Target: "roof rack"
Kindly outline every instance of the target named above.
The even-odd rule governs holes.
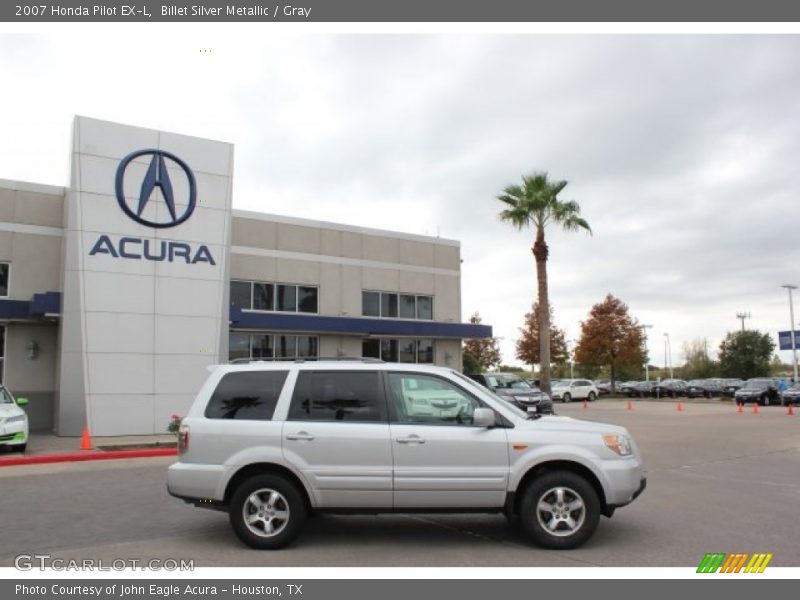
[[[352,362],[373,363],[384,363],[385,361],[376,358],[368,357],[344,357],[339,356],[335,357],[313,357],[291,358],[275,357],[277,358],[239,358],[229,361],[229,364],[247,364],[263,362],[290,362],[299,363],[325,361]]]

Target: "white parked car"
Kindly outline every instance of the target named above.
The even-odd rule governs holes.
[[[0,446],[4,445],[17,450],[24,452],[26,448],[29,432],[28,418],[26,412],[20,407],[27,405],[28,401],[26,398],[20,398],[15,400],[13,396],[4,386],[0,385]]]
[[[568,379],[560,381],[553,385],[551,396],[553,400],[560,400],[565,403],[574,400],[584,400],[593,401],[598,397],[599,393],[597,388],[593,381],[583,379]]]
[[[250,547],[275,550],[291,542],[299,533],[308,514],[313,511],[367,513],[432,511],[504,513],[510,518],[517,515],[524,531],[537,543],[548,548],[565,549],[578,547],[593,535],[601,515],[611,517],[617,508],[627,505],[643,491],[646,482],[640,453],[625,427],[524,412],[458,372],[443,367],[364,361],[255,362],[215,367],[180,425],[177,462],[168,468],[168,493],[196,506],[226,511],[235,534]]]

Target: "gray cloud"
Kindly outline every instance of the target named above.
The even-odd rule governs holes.
[[[536,290],[529,231],[518,233],[496,218],[501,206],[494,196],[524,173],[539,169],[570,181],[564,196],[578,201],[594,230],[593,237],[549,231],[551,292],[558,322],[574,338],[591,306],[609,292],[621,297],[643,322],[653,323],[651,357],[661,363],[661,332],[670,331],[676,362],[681,342],[705,336],[715,346],[727,331],[737,328],[736,310],[750,310],[753,326],[769,332],[790,326],[783,282],[800,282],[796,228],[798,187],[795,176],[800,152],[800,39],[796,36],[591,35],[317,36],[221,37],[208,64],[191,51],[192,41],[153,42],[149,56],[173,56],[175,69],[145,89],[133,89],[124,74],[82,75],[76,87],[61,86],[64,109],[226,140],[236,143],[235,207],[458,238],[462,241],[464,317],[478,309],[501,338],[506,361],[513,361],[513,342]],[[32,77],[50,84],[60,63],[52,58],[61,46],[14,36],[0,37],[0,76],[21,88],[22,103]],[[108,62],[133,65],[140,50],[121,40],[105,46]],[[91,39],[70,51],[72,64],[96,53]],[[2,154],[8,177],[13,178],[14,151],[7,149]],[[53,140],[54,158],[62,165],[65,140]],[[160,98],[156,113],[152,95],[161,88],[171,91]],[[24,128],[36,129],[32,113]],[[213,90],[197,78],[207,76]]]

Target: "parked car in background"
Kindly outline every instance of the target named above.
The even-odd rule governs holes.
[[[16,399],[4,386],[0,384],[0,446],[6,446],[13,450],[24,452],[26,448],[29,432],[29,426],[27,414],[21,407],[27,405],[28,401],[25,397]]]
[[[481,374],[466,374],[469,378],[483,385],[505,400],[526,411],[530,409],[540,414],[553,414],[553,404],[551,398],[536,387],[532,386],[526,381],[516,375],[508,373],[483,373]]]
[[[708,398],[720,396],[722,392],[721,379],[698,379],[689,381],[686,386],[686,395],[688,398],[703,397]]]
[[[568,379],[561,380],[552,386],[552,400],[560,400],[565,403],[575,400],[583,400],[594,401],[598,395],[598,389],[592,381],[584,379]]]
[[[602,379],[600,380],[595,380],[594,383],[597,389],[599,395],[607,395],[611,393],[611,387],[612,387],[610,379]]]
[[[721,387],[722,395],[724,396],[733,398],[736,391],[740,389],[743,386],[744,382],[742,379],[733,378],[721,379]]]
[[[639,381],[635,383],[635,387],[638,397],[651,397],[654,393],[654,388],[655,382],[651,381]]]
[[[630,398],[639,396],[639,391],[637,385],[640,383],[636,381],[628,381],[617,384],[617,389],[620,394],[628,396]]]
[[[800,383],[795,383],[789,387],[789,388],[782,392],[782,396],[781,400],[783,406],[787,406],[791,405],[796,406],[800,406]]]
[[[781,401],[776,380],[769,378],[753,378],[744,382],[743,386],[735,392],[734,398],[737,404],[746,404],[752,402],[763,406],[775,404],[780,404]]]
[[[652,394],[657,397],[668,397],[673,398],[685,395],[687,385],[685,381],[677,379],[665,379],[655,384],[653,388]]]

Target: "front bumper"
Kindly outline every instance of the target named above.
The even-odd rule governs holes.
[[[618,508],[625,506],[629,504],[639,497],[646,487],[647,483],[647,478],[644,476],[642,476],[638,487],[632,494],[629,500],[622,502],[607,504],[608,508],[612,512]]]
[[[0,425],[0,445],[15,445],[24,444],[27,442],[28,434],[27,428],[24,423],[17,424],[16,423],[8,425]]]

